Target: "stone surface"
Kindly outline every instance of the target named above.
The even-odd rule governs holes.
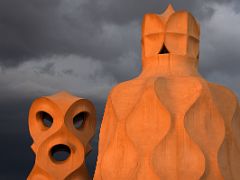
[[[32,149],[36,155],[35,164],[28,178],[30,180],[59,180],[63,179],[86,180],[90,179],[85,164],[85,157],[90,150],[91,150],[90,141],[94,134],[96,123],[96,113],[93,104],[88,100],[73,96],[65,92],[61,92],[51,96],[41,97],[35,100],[30,108],[29,117],[29,125],[30,133],[34,142],[33,141]]]
[[[222,179],[235,180],[240,179],[240,110],[237,96],[230,90],[223,86],[208,82],[199,74],[197,69],[199,56],[199,44],[200,28],[198,23],[192,15],[185,11],[175,12],[171,4],[163,14],[145,14],[142,29],[142,62],[143,66],[141,74],[134,79],[119,84],[113,88],[109,94],[101,127],[99,141],[99,151],[94,180],[156,180],[161,179],[168,180],[188,180],[201,179],[218,180]]]

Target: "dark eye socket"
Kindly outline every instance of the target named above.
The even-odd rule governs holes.
[[[42,111],[41,111],[37,113],[37,117],[42,123],[45,127],[50,128],[52,126],[53,120],[52,116],[46,112]]]
[[[73,119],[73,124],[76,129],[80,129],[84,127],[85,122],[88,115],[88,113],[86,112],[80,112],[80,113],[76,115]]]

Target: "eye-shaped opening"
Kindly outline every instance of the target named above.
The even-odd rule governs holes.
[[[159,53],[160,54],[168,54],[169,52],[164,43]]]
[[[51,159],[55,162],[58,162],[67,160],[71,153],[71,152],[70,148],[66,145],[62,144],[58,144],[58,145],[53,146],[50,151],[50,155],[49,153]]]
[[[42,111],[41,111],[37,113],[37,119],[40,120],[43,126],[49,128],[51,127],[53,123],[53,119],[51,115],[46,112]]]
[[[73,124],[76,129],[82,129],[84,127],[86,120],[88,116],[88,113],[86,112],[82,112],[78,113],[75,117],[74,115],[73,121]]]

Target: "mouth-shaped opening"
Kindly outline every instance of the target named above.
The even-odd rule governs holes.
[[[70,148],[66,145],[62,144],[58,144],[58,145],[53,146],[50,151],[50,155],[51,159],[55,162],[59,162],[67,160],[71,153],[71,152]]]
[[[160,54],[168,54],[169,52],[164,43],[159,53]]]

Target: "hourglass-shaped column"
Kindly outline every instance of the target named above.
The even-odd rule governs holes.
[[[198,72],[200,27],[193,15],[186,11],[174,11],[171,4],[163,14],[145,14],[142,26],[142,72],[138,77],[119,84],[113,88],[109,94],[100,131],[98,157],[94,180],[194,180],[235,180],[240,178],[240,110],[237,96],[229,89],[220,85],[208,82]]]

